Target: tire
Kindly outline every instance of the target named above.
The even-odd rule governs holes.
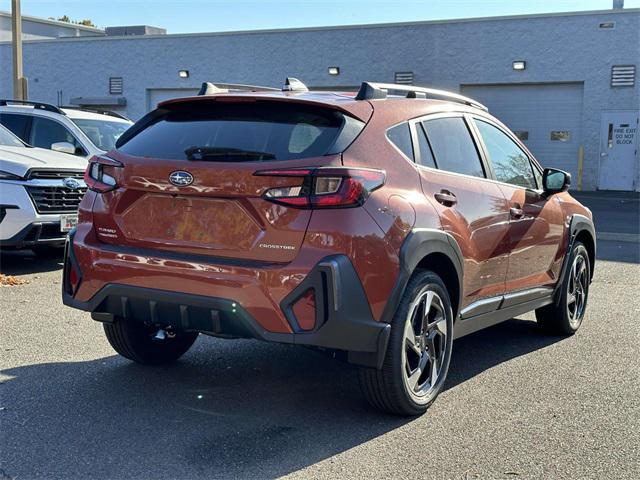
[[[31,247],[31,249],[37,257],[58,257],[62,258],[64,251],[64,244],[60,245],[35,245]]]
[[[420,270],[415,272],[408,283],[391,325],[391,331],[387,350],[382,369],[359,368],[359,382],[363,393],[369,403],[380,410],[397,415],[412,416],[423,414],[443,389],[451,357],[453,338],[453,315],[450,299],[445,286],[440,277],[432,271]],[[426,323],[423,313],[425,304],[431,298]]]
[[[582,242],[576,242],[572,249],[568,271],[562,283],[559,301],[536,310],[536,318],[539,325],[547,332],[551,334],[567,336],[572,335],[577,331],[582,323],[586,309],[591,275],[591,267],[587,250]]]
[[[116,316],[114,324],[103,324],[107,339],[116,352],[126,358],[142,365],[160,365],[174,362],[190,349],[199,333],[187,332],[175,332],[174,338],[168,337],[162,340],[157,340],[153,338],[158,329],[140,322]]]

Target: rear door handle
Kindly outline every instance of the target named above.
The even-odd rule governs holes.
[[[436,200],[443,205],[447,206],[451,206],[457,204],[457,199],[455,195],[451,192],[446,190],[442,190],[441,192],[434,194]]]
[[[517,207],[511,207],[510,210],[510,214],[512,218],[517,218],[515,219],[521,218],[524,216],[524,212],[521,208]]]

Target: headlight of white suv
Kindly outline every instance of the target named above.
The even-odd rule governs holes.
[[[2,171],[0,169],[0,180],[21,180],[24,178],[23,177],[8,172]]]

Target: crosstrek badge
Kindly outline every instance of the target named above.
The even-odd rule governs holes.
[[[271,249],[282,250],[295,250],[296,248],[295,246],[289,245],[268,244],[264,243],[260,243],[259,246],[261,248]]]

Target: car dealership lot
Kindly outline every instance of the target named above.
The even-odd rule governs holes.
[[[446,389],[424,417],[405,419],[383,415],[370,408],[359,395],[355,369],[306,349],[241,340],[228,341],[202,337],[176,366],[145,369],[115,356],[102,333],[102,327],[82,312],[66,308],[60,302],[60,265],[54,258],[44,262],[26,253],[3,254],[0,271],[28,280],[27,284],[0,288],[0,479],[61,478],[265,478],[286,475],[303,478],[421,477],[426,479],[505,478],[636,478],[640,473],[640,391],[638,386],[640,327],[640,246],[635,242],[599,241],[599,255],[585,323],[575,337],[564,339],[541,334],[529,314],[457,341]],[[628,200],[629,222],[637,222],[637,196]],[[609,231],[606,212],[596,224],[600,231]]]

